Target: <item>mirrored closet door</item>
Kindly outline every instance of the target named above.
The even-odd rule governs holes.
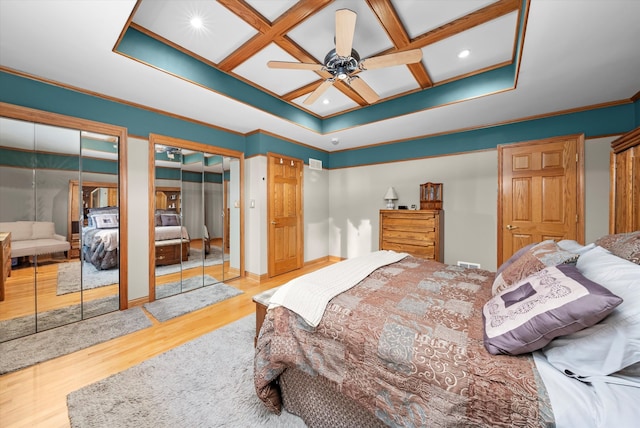
[[[159,299],[239,277],[241,270],[241,248],[240,201],[242,153],[178,139],[153,135],[150,139],[150,157],[153,167],[151,177],[155,190],[150,205],[154,211],[150,216],[153,220],[150,246],[154,246],[155,256],[150,262],[150,300]]]
[[[103,127],[94,123],[37,111],[38,123],[32,120],[34,110],[2,104],[0,120],[0,236],[3,240],[3,273],[0,285],[0,341],[5,341],[57,327],[120,309],[122,297],[119,274],[120,227],[118,221],[119,215],[120,147],[124,130],[109,126]],[[92,219],[99,209],[105,215],[99,219],[102,229]],[[104,244],[96,251],[95,243]],[[113,130],[112,135],[102,132]]]

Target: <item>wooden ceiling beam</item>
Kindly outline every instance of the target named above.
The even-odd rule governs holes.
[[[219,68],[225,71],[231,71],[248,59],[250,57],[271,43],[277,38],[285,34],[298,24],[325,7],[333,0],[301,0],[270,25],[267,20],[247,3],[243,0],[219,0],[221,4],[237,15],[246,22],[258,30],[257,34],[246,42],[238,49],[223,60],[218,64]]]
[[[440,41],[483,24],[512,12],[520,10],[522,4],[521,0],[499,0],[499,1],[448,23],[415,38],[410,42],[407,48],[422,48],[426,46]]]
[[[410,38],[395,9],[390,0],[366,0],[369,6],[376,16],[392,42],[397,51],[406,50],[410,43]],[[423,63],[420,62],[407,65],[407,66],[417,82],[422,89],[428,88],[433,86],[433,82],[430,77]]]

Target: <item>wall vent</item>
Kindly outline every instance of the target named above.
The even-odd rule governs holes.
[[[457,263],[457,267],[458,266],[466,268],[480,269],[481,267],[482,266],[478,263],[475,263],[462,261],[458,261]]]
[[[322,161],[320,160],[309,158],[309,168],[313,170],[322,170]]]

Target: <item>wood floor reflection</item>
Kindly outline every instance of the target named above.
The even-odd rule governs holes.
[[[71,392],[119,372],[252,313],[256,310],[251,298],[256,294],[284,283],[298,276],[328,265],[329,260],[311,264],[300,270],[262,281],[249,278],[241,278],[227,283],[242,290],[242,294],[186,315],[161,323],[155,321],[152,327],[46,362],[16,372],[0,376],[0,424],[3,428],[16,427],[69,427],[66,403],[66,396]]]
[[[38,313],[78,304],[82,301],[94,300],[118,294],[118,284],[82,291],[82,297],[80,292],[57,295],[58,273],[59,266],[65,263],[78,262],[78,258],[69,260],[63,257],[52,257],[38,262],[36,267],[28,262],[24,262],[18,267],[12,269],[11,274],[5,285],[5,300],[0,302],[0,320],[5,320],[33,314],[37,304]]]

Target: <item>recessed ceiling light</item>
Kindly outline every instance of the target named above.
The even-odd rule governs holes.
[[[324,98],[322,102],[324,105],[328,105],[330,103],[329,99],[325,98],[325,100]]]
[[[202,18],[201,18],[198,16],[193,16],[190,21],[191,26],[197,29],[199,29],[203,27],[203,23]]]
[[[458,58],[465,58],[469,56],[470,55],[470,51],[469,49],[465,49],[461,51],[460,51],[458,55]]]

